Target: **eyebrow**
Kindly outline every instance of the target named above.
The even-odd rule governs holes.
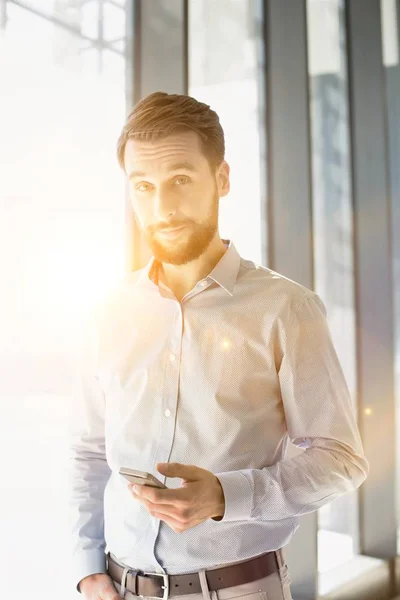
[[[197,171],[196,170],[195,166],[188,162],[179,162],[171,165],[170,164],[169,171],[171,172],[179,170],[184,170],[195,173]],[[134,170],[129,173],[129,179],[132,179],[136,177],[142,177],[146,176],[146,173],[141,171],[136,171]]]

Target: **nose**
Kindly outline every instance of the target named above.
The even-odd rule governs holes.
[[[160,221],[167,220],[170,216],[175,214],[178,206],[178,199],[171,191],[160,189],[157,193],[155,197],[155,208],[156,218]]]

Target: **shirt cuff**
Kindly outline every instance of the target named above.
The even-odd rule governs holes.
[[[214,517],[213,520],[220,522],[250,520],[251,516],[252,502],[252,492],[250,484],[245,475],[239,470],[220,473],[214,473],[220,482],[225,496],[225,509],[223,517]]]
[[[106,560],[106,555],[103,549],[92,549],[90,550],[81,550],[77,553],[75,555],[72,560],[72,569],[73,579],[75,583],[76,589],[79,593],[81,593],[78,586],[82,579],[87,576],[98,573],[107,573]]]

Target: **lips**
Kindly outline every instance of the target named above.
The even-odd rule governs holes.
[[[159,232],[160,234],[168,237],[168,236],[172,236],[179,233],[180,232],[188,226],[184,225],[175,229],[165,230],[159,230]]]
[[[183,225],[168,229],[160,230],[161,234],[162,233],[166,232],[167,233],[179,230],[186,226],[187,225]]]

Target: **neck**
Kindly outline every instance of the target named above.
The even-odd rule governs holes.
[[[195,260],[183,265],[175,265],[167,263],[161,263],[159,269],[159,280],[166,284],[177,296],[179,295],[182,297],[196,285],[196,283],[208,275],[219,261],[225,253],[227,249],[222,241],[219,237],[210,244],[205,253]]]

